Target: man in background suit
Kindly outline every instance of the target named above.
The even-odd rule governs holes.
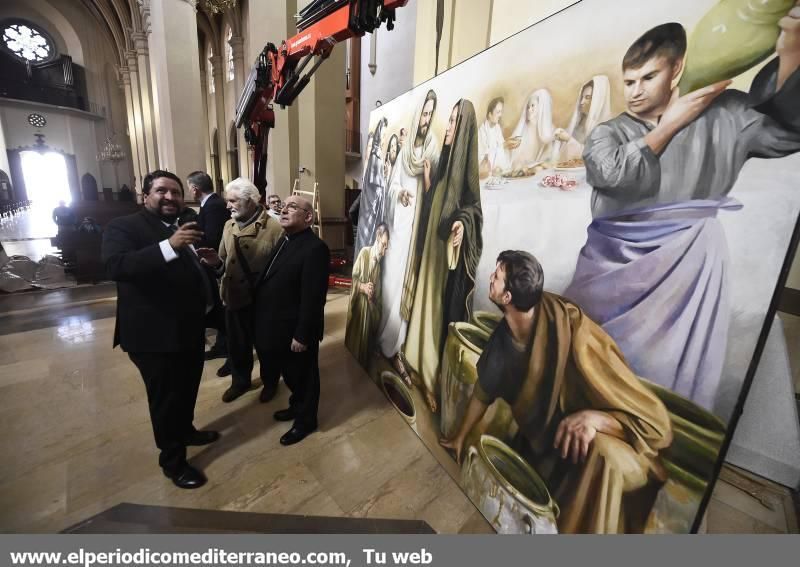
[[[225,223],[231,218],[225,202],[221,196],[214,192],[212,179],[208,174],[202,171],[194,171],[187,176],[187,185],[196,201],[200,201],[200,210],[197,220],[198,229],[204,234],[197,247],[212,248],[218,252],[224,229]],[[207,316],[206,326],[217,330],[217,336],[215,344],[205,353],[205,359],[225,358],[228,354],[224,308],[221,301],[217,301],[213,309]],[[229,363],[227,359],[225,364],[217,370],[217,375],[223,377],[231,374]]]
[[[320,390],[320,381],[318,360],[319,344],[323,336],[324,307],[327,293],[330,253],[326,244],[316,236],[311,227],[314,215],[311,203],[302,197],[292,195],[287,198],[282,208],[280,223],[287,235],[278,243],[257,284],[255,304],[255,338],[258,351],[264,351],[269,362],[266,370],[273,375],[266,382],[276,382],[281,373],[291,392],[288,408],[276,412],[274,416],[277,421],[294,421],[293,427],[279,439],[284,446],[299,442],[316,429]]]
[[[115,219],[109,223],[103,236],[102,256],[110,278],[117,282],[118,299],[114,346],[120,345],[140,371],[146,388],[151,419],[156,445],[160,450],[159,463],[165,475],[181,488],[198,488],[207,482],[204,474],[187,463],[186,445],[206,445],[219,439],[218,431],[197,431],[193,424],[195,405],[203,367],[205,317],[213,302],[212,285],[193,249],[203,236],[194,222],[177,227],[177,218],[183,207],[183,188],[179,177],[165,171],[154,171],[146,176],[143,182],[144,209],[139,212]]]
[[[204,233],[199,245],[205,248],[212,248],[218,252],[225,224],[231,218],[226,206],[225,200],[213,190],[213,184],[209,175],[201,171],[196,171],[189,174],[187,178],[188,188],[192,191],[194,198],[200,202],[200,209],[197,221],[199,230]]]

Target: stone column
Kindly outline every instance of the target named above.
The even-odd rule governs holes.
[[[320,67],[309,84],[295,103],[299,108],[299,165],[311,171],[300,175],[301,184],[304,190],[312,190],[314,182],[318,183],[321,203],[323,238],[332,250],[343,250],[346,245],[345,202],[344,186],[345,182],[345,135],[344,131],[345,117],[345,49],[343,45],[337,45],[329,57]]]
[[[141,171],[145,174],[151,170],[147,160],[146,143],[144,136],[144,125],[142,120],[141,101],[140,96],[138,72],[136,56],[134,51],[126,51],[127,66],[129,71],[131,94],[131,98],[133,110],[134,129],[138,151],[139,166]]]
[[[136,133],[135,119],[134,116],[135,112],[131,84],[130,71],[127,66],[120,67],[120,74],[121,78],[120,85],[124,92],[126,107],[128,130],[128,135],[130,143],[131,157],[134,173],[134,185],[131,189],[136,191],[137,195],[141,195],[141,183],[143,178],[143,174],[139,158],[139,148]]]
[[[242,36],[238,35],[233,35],[228,43],[231,45],[234,64],[234,99],[230,103],[234,109],[241,95],[243,89],[246,71],[244,59],[244,40]],[[237,129],[239,170],[241,176],[247,177],[250,170],[249,152],[247,150],[247,145],[244,138],[244,128]]]
[[[210,152],[210,144],[209,135],[210,127],[208,107],[209,100],[208,91],[207,70],[205,66],[201,66],[200,71],[201,90],[202,100],[202,112],[204,128],[203,144],[204,148],[205,160],[206,165],[204,171],[210,172],[212,168]]]
[[[221,179],[223,186],[230,178],[227,157],[227,124],[225,119],[224,80],[224,59],[219,55],[214,55],[209,60],[209,64],[212,65],[212,77],[215,87],[215,115],[214,120],[216,125],[217,135],[217,145],[216,150],[218,157],[219,170],[217,176],[214,180],[217,191],[221,191],[223,187],[219,187],[217,181]]]
[[[197,39],[196,0],[150,0],[150,17],[149,56],[153,93],[153,115],[156,131],[158,162],[161,167],[174,172],[183,180],[190,172],[202,167],[205,162],[202,139],[205,126],[199,118],[202,114],[202,98],[200,92],[200,58]]]
[[[293,180],[297,177],[299,153],[298,143],[299,118],[298,101],[291,106],[284,109],[275,104],[275,128],[271,130],[268,149],[267,185],[267,193],[275,193],[283,197],[290,195]],[[242,74],[242,83],[250,72],[251,66],[267,43],[271,42],[279,46],[282,40],[292,37],[296,32],[294,17],[299,7],[297,0],[270,0],[246,3],[248,11],[245,23],[247,27],[245,33],[247,40],[245,47],[247,65]],[[252,164],[242,170],[242,174],[252,179]],[[249,151],[248,145],[242,144],[240,151]]]
[[[148,164],[150,168],[155,169],[159,167],[158,161],[157,144],[153,112],[153,99],[151,89],[151,77],[147,36],[146,32],[133,32],[132,37],[134,41],[139,73],[139,88],[142,111],[142,121],[144,129],[144,135],[146,146]]]

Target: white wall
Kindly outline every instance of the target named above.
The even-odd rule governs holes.
[[[149,37],[149,51],[154,103],[156,113],[157,135],[160,167],[172,171],[182,178],[205,165],[204,145],[200,142],[206,127],[201,123],[202,111],[202,98],[199,91],[200,71],[196,15],[194,8],[188,3],[169,0],[151,0],[151,33]]]
[[[516,0],[492,0],[490,39],[489,45],[493,45],[561,10],[565,9],[580,0],[537,0],[533,2],[528,2]]]
[[[385,103],[413,88],[414,68],[414,49],[416,38],[417,0],[410,0],[406,6],[396,11],[395,29],[387,31],[384,25],[377,33],[377,69],[374,76],[369,69],[372,35],[367,33],[361,40],[361,67],[360,106],[361,160],[347,161],[346,180],[355,179],[360,184],[362,175],[365,146],[368,135],[369,115],[378,100]]]
[[[244,78],[246,79],[257,57],[269,41],[279,47],[282,41],[296,34],[293,16],[309,0],[249,0],[242,3],[244,46]],[[275,104],[275,127],[270,131],[267,158],[267,193],[275,193],[283,197],[288,196],[291,191],[293,180],[297,177],[299,154],[299,120],[301,101],[297,100],[292,106],[283,109]],[[249,178],[253,172],[247,171],[241,174]],[[231,104],[237,104],[239,92]],[[246,147],[240,151],[247,151]]]

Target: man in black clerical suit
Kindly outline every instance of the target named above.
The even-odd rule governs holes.
[[[206,479],[202,472],[189,465],[186,459],[186,445],[207,445],[220,437],[217,431],[197,431],[193,424],[195,405],[203,367],[205,315],[213,305],[213,286],[193,248],[203,236],[193,221],[177,227],[177,218],[183,207],[183,188],[179,177],[165,171],[154,171],[145,177],[143,183],[144,207],[140,212],[115,219],[109,223],[103,235],[102,257],[110,278],[117,282],[117,317],[113,346],[120,345],[140,371],[145,384],[156,445],[160,450],[159,463],[165,474],[180,488],[196,488],[205,484]]]
[[[320,381],[318,361],[319,344],[323,336],[324,307],[327,295],[330,254],[328,247],[311,229],[314,213],[310,202],[299,196],[290,196],[285,201],[281,212],[280,223],[287,235],[275,246],[272,256],[257,285],[255,302],[256,316],[255,339],[258,347],[268,352],[268,371],[274,373],[275,383],[282,372],[286,384],[292,392],[288,408],[276,412],[274,416],[277,421],[294,421],[293,427],[279,439],[282,445],[290,445],[300,441],[317,428],[317,415],[320,393]]]
[[[218,194],[214,192],[212,179],[208,174],[202,171],[194,171],[187,176],[187,185],[195,200],[200,201],[200,209],[197,219],[198,229],[204,234],[197,247],[212,248],[218,252],[225,224],[231,218],[225,200]],[[213,309],[209,313],[206,319],[206,327],[216,329],[217,333],[215,344],[205,353],[205,359],[226,358],[228,354],[224,307],[217,293],[217,300]],[[230,375],[230,366],[227,362],[217,370],[217,375],[221,377]]]

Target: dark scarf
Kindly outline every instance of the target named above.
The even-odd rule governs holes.
[[[464,229],[460,253],[456,268],[449,272],[444,298],[444,334],[450,322],[468,320],[471,314],[471,305],[476,273],[482,250],[482,212],[480,200],[477,123],[473,105],[469,100],[463,99],[458,103],[460,108],[453,141],[446,154],[443,148],[443,157],[437,170],[436,191],[444,191],[444,201],[440,219],[430,219],[438,223],[437,236],[446,242],[449,237],[453,223],[460,220]]]

